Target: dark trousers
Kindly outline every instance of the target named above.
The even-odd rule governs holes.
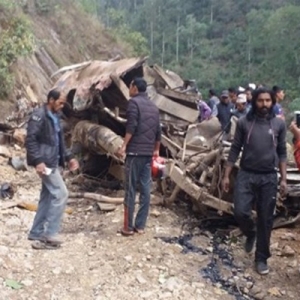
[[[266,261],[271,256],[269,248],[270,244],[270,240],[273,223],[274,210],[276,205],[276,199],[278,179],[276,173],[261,174],[249,172],[240,169],[236,179],[234,193],[234,215],[239,225],[241,230],[245,236],[250,237],[257,235],[255,257],[255,261]],[[254,203],[256,205],[257,217],[256,230],[253,219],[251,217],[251,212]]]
[[[125,164],[125,189],[124,210],[124,229],[128,230],[132,230],[135,228],[141,230],[145,228],[148,215],[149,211],[150,201],[151,175],[151,166],[152,156],[127,156]],[[135,225],[133,220],[134,218],[136,192],[137,184],[139,183],[140,194],[139,201],[139,209],[135,219]]]

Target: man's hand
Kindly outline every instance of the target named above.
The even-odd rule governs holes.
[[[158,157],[159,155],[159,150],[154,150],[153,155],[153,157]]]
[[[285,180],[281,180],[280,183],[280,194],[283,199],[286,195],[287,193],[287,182]]]
[[[43,163],[39,163],[41,164],[38,164],[35,168],[38,175],[40,175],[40,176],[45,174],[46,165]]]
[[[126,150],[126,146],[124,143],[118,150],[116,154],[116,156],[120,158],[124,158],[126,154],[125,155]]]
[[[229,189],[230,182],[229,177],[225,176],[222,181],[222,188],[224,192],[228,193]]]
[[[71,159],[68,163],[68,167],[70,171],[75,171],[79,168],[79,164],[77,160],[73,158],[74,159]]]
[[[296,122],[294,121],[293,121],[290,126],[289,128],[292,133],[293,133],[294,137],[296,140],[300,140],[300,130],[297,126]]]

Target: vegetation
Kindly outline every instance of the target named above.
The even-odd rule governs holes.
[[[164,66],[180,73],[183,77],[196,79],[200,88],[205,89],[212,87],[220,89],[231,86],[245,85],[251,82],[266,84],[270,86],[276,84],[284,87],[291,98],[297,97],[300,89],[300,26],[299,20],[300,10],[300,2],[296,0],[226,0],[222,1],[216,0],[112,0],[78,0],[104,23],[107,28],[117,29],[119,33],[121,26],[127,32],[138,32],[147,40],[147,44],[141,43],[141,49],[135,46],[136,51],[145,52],[146,46],[150,55],[150,61]],[[139,38],[131,43],[140,43]]]
[[[33,36],[30,29],[30,25],[28,19],[22,14],[16,11],[15,3],[11,1],[1,0],[0,3],[0,8],[5,10],[8,15],[0,20],[1,33],[0,38],[0,97],[7,96],[11,90],[13,86],[14,81],[14,77],[10,71],[10,67],[16,60],[19,57],[27,55],[33,51],[34,43]]]

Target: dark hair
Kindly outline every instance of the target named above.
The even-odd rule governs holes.
[[[273,86],[272,90],[275,94],[283,90],[283,89],[278,86],[274,85],[276,86]]]
[[[259,88],[253,91],[252,92],[252,99],[251,101],[252,105],[251,109],[247,115],[247,118],[251,120],[252,119],[253,119],[256,113],[257,108],[256,103],[260,94],[267,93],[271,96],[272,104],[270,111],[271,111],[270,118],[274,117],[274,112],[273,108],[276,103],[276,98],[274,92],[268,88],[262,87],[263,88]]]
[[[132,85],[136,86],[139,92],[146,92],[147,87],[147,83],[144,79],[140,77],[137,77],[133,79],[132,84]]]
[[[231,87],[229,89],[228,87],[228,92],[231,93],[235,93],[236,95],[237,92],[235,88]]]
[[[209,94],[212,96],[216,96],[216,93],[214,89],[209,89]]]
[[[245,91],[249,91],[252,92],[254,90],[250,87],[246,87]]]
[[[50,91],[47,96],[47,102],[51,101],[49,100],[52,99],[55,101],[59,99],[61,95],[60,91],[57,90],[57,89],[54,89],[50,90]]]

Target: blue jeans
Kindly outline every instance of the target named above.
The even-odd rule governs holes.
[[[150,201],[151,175],[151,166],[152,156],[127,156],[125,164],[125,195],[124,204],[125,212],[124,225],[125,229],[132,231],[135,228],[141,230],[145,228],[148,215],[149,211]],[[136,190],[139,181],[140,193],[139,204],[140,204],[138,212],[135,219],[135,224],[133,224],[135,206]]]
[[[31,230],[30,229],[29,237],[35,239],[53,237],[58,233],[67,201],[68,197],[68,191],[58,168],[55,168],[49,176],[44,175],[40,178],[42,178],[42,187],[38,207]]]

